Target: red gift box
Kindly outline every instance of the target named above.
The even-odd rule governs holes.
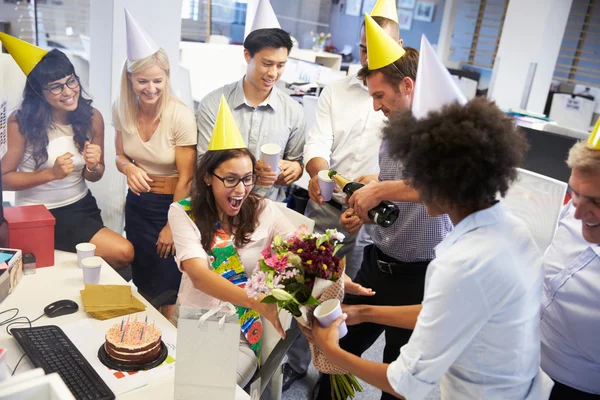
[[[11,207],[4,209],[4,217],[8,223],[9,237],[9,248],[18,249],[22,250],[22,254],[33,253],[36,259],[36,267],[54,266],[54,231],[55,219],[44,205],[33,205],[31,206],[25,206]]]

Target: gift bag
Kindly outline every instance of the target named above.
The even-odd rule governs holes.
[[[222,400],[234,400],[236,391],[237,363],[238,361],[240,330],[236,308],[230,303],[223,303],[210,310],[181,306],[177,334],[177,362],[175,372],[175,400],[203,399]]]

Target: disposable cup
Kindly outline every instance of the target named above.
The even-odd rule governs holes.
[[[322,170],[318,172],[318,182],[321,195],[324,201],[331,201],[332,197],[336,184],[328,175],[329,170]]]
[[[278,164],[280,156],[281,148],[278,144],[268,143],[261,146],[261,159],[263,163],[270,165],[272,172],[278,173],[279,169]]]
[[[84,284],[99,284],[100,278],[101,267],[103,262],[103,258],[94,256],[94,257],[83,258],[82,262],[83,278]]]
[[[330,326],[334,321],[342,315],[341,302],[337,299],[330,299],[325,301],[315,308],[313,315],[317,318],[321,326],[326,327]],[[348,332],[347,326],[345,322],[341,322],[343,323],[339,327],[339,339],[343,338]]]
[[[92,257],[95,255],[95,251],[96,247],[94,244],[90,243],[80,243],[76,245],[77,256],[78,260],[78,267],[82,269],[82,260],[85,258]]]

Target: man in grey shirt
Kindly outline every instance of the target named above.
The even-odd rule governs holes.
[[[257,29],[250,33],[244,42],[244,56],[248,64],[246,74],[241,80],[227,85],[212,92],[203,98],[197,112],[198,137],[197,152],[199,158],[206,152],[218,111],[221,94],[225,97],[248,148],[258,160],[255,169],[259,175],[255,192],[270,199],[281,201],[285,196],[283,186],[288,185],[300,178],[303,171],[302,156],[305,139],[305,125],[303,107],[275,85],[283,73],[292,42],[288,33],[279,28]],[[270,167],[260,161],[260,147],[268,143],[278,144],[281,148],[279,171],[271,171]]]

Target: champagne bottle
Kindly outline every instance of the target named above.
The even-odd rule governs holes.
[[[384,200],[368,212],[369,218],[375,223],[386,228],[392,225],[397,219],[399,214],[399,210],[397,206],[391,202]],[[334,170],[330,170],[328,174],[331,179],[338,185],[349,198],[356,191],[365,185],[361,183],[351,181],[340,175]]]

